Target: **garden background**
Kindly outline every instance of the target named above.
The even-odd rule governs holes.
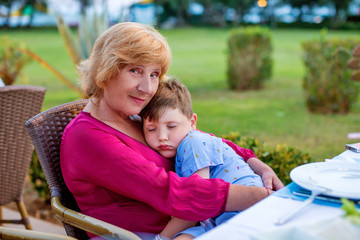
[[[349,132],[360,132],[360,101],[355,102],[349,114],[343,115],[324,115],[310,113],[306,107],[303,88],[304,66],[302,59],[301,42],[319,38],[321,30],[317,29],[275,29],[271,30],[273,49],[272,57],[274,62],[272,78],[264,83],[264,87],[260,90],[244,91],[235,91],[229,90],[226,76],[227,66],[227,42],[230,33],[230,29],[188,27],[159,31],[167,38],[173,53],[173,59],[169,74],[177,77],[186,84],[192,94],[194,111],[199,115],[198,128],[204,131],[213,133],[219,136],[233,132],[238,132],[240,136],[253,137],[271,146],[279,144],[284,144],[295,147],[310,154],[315,161],[322,161],[326,158],[332,158],[345,150],[345,143],[357,141],[346,138]],[[8,31],[0,31],[0,37],[7,35],[11,39],[24,42],[34,52],[61,72],[75,83],[79,80],[76,70],[65,48],[64,42],[56,29],[42,29],[20,30],[13,29]],[[43,110],[60,104],[78,99],[77,93],[67,87],[50,72],[39,64],[34,61],[25,66],[23,73],[23,78],[19,78],[15,84],[25,84],[45,86],[47,91],[43,106]],[[354,38],[359,36],[359,31],[328,30],[327,38]]]
[[[306,106],[305,93],[303,89],[303,79],[305,75],[305,68],[302,58],[304,53],[302,47],[304,41],[318,41],[325,28],[329,28],[325,39],[346,39],[355,38],[359,40],[359,22],[347,21],[351,18],[341,18],[342,14],[336,14],[331,18],[325,18],[320,22],[305,22],[299,18],[306,16],[301,13],[293,23],[275,22],[271,10],[275,5],[258,10],[257,14],[263,26],[270,30],[272,47],[271,57],[273,61],[272,77],[264,82],[262,88],[255,90],[246,90],[238,91],[230,90],[227,77],[228,57],[229,52],[228,41],[234,28],[243,28],[247,25],[253,25],[238,18],[238,21],[226,22],[223,10],[229,7],[233,10],[239,11],[237,16],[245,17],[246,8],[250,14],[255,1],[230,1],[212,0],[196,1],[204,4],[213,3],[204,8],[205,22],[199,23],[199,16],[187,16],[190,1],[160,1],[144,1],[163,5],[165,15],[171,19],[177,19],[177,23],[170,29],[161,26],[159,30],[167,39],[174,55],[169,74],[178,78],[188,87],[192,95],[194,111],[199,115],[198,128],[204,131],[231,138],[235,133],[251,141],[235,142],[245,147],[259,147],[258,156],[271,165],[280,177],[288,183],[290,170],[299,165],[311,161],[319,161],[336,156],[345,150],[345,143],[359,142],[359,139],[348,139],[348,133],[360,131],[360,107],[359,96],[348,114],[319,114],[311,113]],[[30,20],[28,25],[14,27],[6,26],[0,27],[0,39],[7,35],[9,42],[22,42],[34,53],[77,85],[78,76],[73,62],[68,54],[64,40],[56,27],[30,28]],[[17,78],[15,84],[45,86],[47,90],[42,110],[46,110],[55,106],[78,99],[80,95],[68,87],[50,71],[36,61],[32,61],[23,68],[21,76]],[[33,185],[27,180],[24,195],[24,201],[30,214],[39,217],[54,221],[49,204],[42,195],[40,199],[34,188],[40,193],[48,192],[43,176],[36,170],[40,170],[40,166],[31,166],[29,174]],[[302,5],[323,4],[332,6],[333,3],[360,4],[358,0],[317,1],[291,1],[294,9],[304,9]],[[32,3],[36,2],[49,3],[57,1],[0,1],[1,4],[17,2]],[[87,3],[91,8],[91,1],[81,0],[84,10]],[[71,30],[74,37],[78,34],[75,24]],[[335,13],[344,13],[347,7],[343,7]],[[157,22],[165,20],[164,16],[157,16]],[[312,21],[319,20],[319,16],[311,15]],[[279,5],[291,2],[278,0]],[[271,147],[265,149],[258,141]],[[358,21],[360,14],[351,17]],[[84,26],[90,29],[95,28],[90,24]],[[270,148],[275,149],[272,153],[267,152]],[[0,51],[4,47],[0,43]],[[353,5],[347,9],[354,9]]]

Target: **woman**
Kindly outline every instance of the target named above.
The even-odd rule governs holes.
[[[65,181],[83,213],[135,232],[159,233],[165,227],[171,216],[193,221],[201,221],[217,215],[223,212],[245,209],[268,195],[268,190],[262,187],[249,187],[229,184],[220,179],[203,179],[195,174],[188,178],[180,178],[173,171],[173,163],[160,155],[146,145],[140,122],[136,116],[147,104],[156,92],[159,82],[163,80],[170,64],[171,58],[170,48],[163,36],[150,26],[128,22],[114,25],[101,35],[96,42],[90,58],[80,64],[79,70],[85,92],[90,97],[90,101],[81,113],[65,129],[61,145],[61,167]],[[266,186],[275,190],[283,186],[271,168],[256,158],[252,151],[234,145],[230,146],[247,161],[253,170],[261,176]]]

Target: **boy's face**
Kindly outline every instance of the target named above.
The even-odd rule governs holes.
[[[163,156],[167,158],[173,158],[176,154],[177,148],[181,142],[190,131],[196,129],[196,123],[197,117],[194,113],[189,120],[179,109],[167,109],[158,121],[148,121],[148,119],[144,119],[143,126],[145,138],[150,147],[157,151]]]

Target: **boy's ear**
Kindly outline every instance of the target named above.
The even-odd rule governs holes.
[[[194,131],[196,128],[197,118],[197,114],[195,113],[193,113],[190,119],[191,123],[191,127]]]

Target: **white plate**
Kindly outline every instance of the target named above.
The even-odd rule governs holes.
[[[316,162],[302,165],[295,168],[290,172],[290,176],[291,180],[300,186],[307,189],[312,190],[318,187],[322,187],[330,190],[322,194],[331,196],[355,199],[360,199],[360,164],[356,163],[322,162]]]

